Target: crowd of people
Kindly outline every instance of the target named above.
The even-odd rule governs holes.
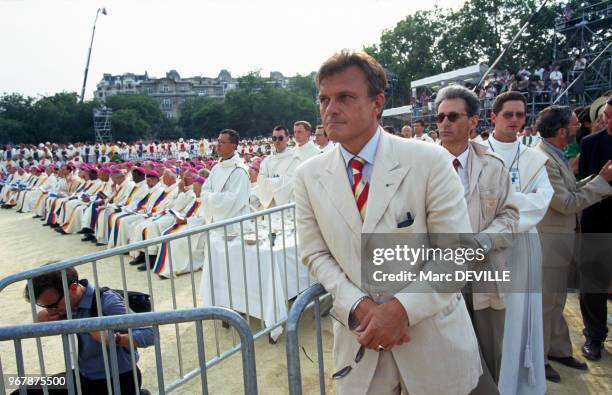
[[[232,130],[225,130],[212,142],[202,138],[197,144],[192,140],[157,143],[75,144],[68,145],[44,144],[37,146],[5,147],[0,165],[0,203],[4,209],[13,209],[19,213],[31,213],[45,225],[63,235],[80,233],[83,241],[111,248],[176,232],[183,228],[230,218],[255,210],[292,202],[291,180],[296,167],[310,157],[333,148],[321,125],[315,128],[314,141],[311,137],[313,129],[309,122],[299,121],[294,124],[292,138],[286,126],[275,126],[271,137],[251,140],[240,140],[238,133]],[[146,261],[157,274],[164,278],[169,276],[168,253],[169,249],[175,261],[174,274],[189,270],[189,266],[181,264],[188,255],[187,244],[179,240],[172,242],[172,248],[150,246],[146,254],[135,252],[131,263],[144,272]]]
[[[544,394],[547,380],[558,382],[562,379],[552,362],[587,371],[587,364],[572,355],[569,329],[563,315],[575,252],[573,245],[577,233],[612,233],[612,99],[609,95],[577,111],[565,106],[550,106],[541,111],[534,126],[526,127],[527,102],[524,95],[510,88],[490,102],[494,127],[488,136],[474,134],[480,115],[479,95],[457,84],[441,89],[435,97],[435,132],[419,119],[398,133],[379,124],[385,100],[386,75],[381,65],[365,53],[343,51],[326,60],[317,75],[322,124],[313,128],[308,121],[295,121],[291,132],[280,124],[267,137],[245,142],[234,129],[222,130],[216,140],[94,145],[79,144],[6,147],[0,168],[2,208],[30,214],[61,235],[81,233],[83,241],[111,247],[137,242],[192,227],[295,201],[300,259],[333,297],[335,375],[338,394],[371,393]],[[507,294],[483,280],[471,280],[455,292],[443,293],[409,283],[399,293],[396,287],[368,287],[363,277],[362,233],[417,234],[469,234],[492,266],[510,269],[526,281],[542,283],[540,287]],[[599,292],[580,288],[580,307],[584,323],[582,355],[593,363],[600,359],[607,334],[607,303],[610,274],[610,262],[600,258],[577,263],[600,279]],[[131,263],[143,271],[150,269],[162,277],[170,276],[165,260],[171,250],[175,274],[190,270],[188,257],[199,248],[177,239],[134,255]],[[547,270],[553,268],[562,282],[547,288]]]

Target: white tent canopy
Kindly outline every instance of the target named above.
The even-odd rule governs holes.
[[[471,83],[477,83],[488,68],[487,64],[480,63],[478,64],[451,71],[413,81],[411,81],[411,89],[426,87],[432,90],[436,90],[442,87],[456,82]]]
[[[406,106],[396,107],[387,109],[383,111],[382,116],[383,117],[391,117],[404,118],[401,116],[407,116],[407,115],[412,113],[412,106],[408,105]]]

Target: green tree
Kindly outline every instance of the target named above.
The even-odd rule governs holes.
[[[158,104],[155,100],[144,94],[116,94],[118,95],[109,96],[106,100],[106,106],[115,111],[129,109],[131,109],[137,112],[139,117],[151,127],[153,132],[155,127],[161,125],[164,118],[163,114],[160,109]]]
[[[32,129],[32,134],[27,142],[36,143],[46,140],[55,141],[64,143],[71,142],[93,140],[92,113],[92,108],[98,104],[93,102],[80,103],[78,95],[72,91],[71,93],[63,92],[54,95],[41,98],[33,104],[32,115],[30,122]]]
[[[124,141],[133,141],[141,139],[146,140],[151,137],[152,127],[145,121],[137,110],[129,108],[125,108],[113,112],[111,120],[113,137],[115,140]]]
[[[5,95],[0,98],[0,144],[5,144],[9,142],[22,142],[29,141],[29,137],[32,132],[29,122],[32,115],[32,104],[34,99],[30,97],[25,97],[19,94],[14,93]]]
[[[400,89],[395,105],[409,104],[410,95],[410,81],[482,62],[490,65],[494,61],[540,4],[534,0],[468,0],[458,11],[437,9],[426,11],[419,11],[401,21],[392,29],[384,31],[378,44],[367,46],[363,49],[372,55],[385,67],[398,76]],[[496,68],[500,70],[518,70],[520,63],[532,69],[544,62],[551,62],[554,37],[554,17],[560,13],[560,0],[555,0],[545,7],[516,42],[508,51]]]
[[[441,72],[442,66],[436,48],[437,39],[443,30],[445,13],[437,8],[430,11],[418,11],[413,15],[409,15],[392,29],[384,31],[381,37],[380,44],[366,47],[363,49],[374,57],[385,67],[398,75],[400,88],[396,91],[398,96],[396,101],[407,103],[410,97],[410,81],[422,78]]]
[[[290,79],[289,82],[288,88],[290,91],[307,98],[311,98],[313,101],[317,101],[318,91],[315,81],[313,76],[309,75],[303,76],[299,74]]]
[[[209,138],[217,136],[219,131],[226,128],[227,122],[226,106],[223,101],[215,99],[209,99],[193,114],[191,122],[193,129],[193,133],[194,137],[204,137]]]

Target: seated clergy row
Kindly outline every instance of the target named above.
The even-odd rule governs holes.
[[[111,248],[150,239],[191,227],[219,221],[249,213],[250,184],[246,165],[235,151],[239,140],[238,134],[232,130],[223,130],[219,136],[219,162],[214,165],[207,178],[201,175],[209,172],[194,168],[191,164],[176,167],[176,163],[156,164],[150,161],[143,165],[127,163],[106,167],[99,167],[83,164],[78,170],[71,164],[38,169],[30,174],[14,169],[5,181],[0,195],[7,207],[15,207],[21,212],[35,211],[37,217],[60,234],[84,234],[82,241],[88,241]],[[172,271],[176,274],[190,270],[188,243],[186,238],[159,245],[152,245],[143,250],[136,250],[131,253],[134,259],[130,263],[142,271],[147,270],[146,263],[160,276],[169,277]],[[195,252],[203,248],[203,243],[196,238],[191,242],[192,256],[199,257]],[[195,259],[194,268],[202,265],[202,259]],[[43,178],[39,173],[48,175]]]

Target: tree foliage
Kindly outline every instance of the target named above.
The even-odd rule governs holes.
[[[519,29],[535,11],[541,2],[533,0],[467,0],[459,11],[438,9],[419,11],[399,22],[394,28],[384,31],[378,44],[367,46],[363,49],[372,55],[384,66],[399,77],[400,88],[397,99],[403,104],[407,104],[410,97],[410,81],[472,65],[480,62],[490,65],[510,42]],[[531,22],[527,29],[510,48],[496,68],[500,70],[508,69],[517,71],[520,64],[533,69],[545,62],[550,63],[552,59],[554,33],[553,29],[555,16],[560,12],[560,1],[552,1]]]
[[[179,122],[187,137],[196,136],[216,137],[222,128],[231,128],[237,130],[244,137],[265,135],[269,134],[274,126],[279,125],[291,126],[296,120],[307,120],[312,123],[317,123],[318,110],[316,103],[317,89],[311,76],[298,76],[291,79],[287,89],[276,88],[270,81],[262,77],[258,70],[239,78],[238,88],[227,93],[224,99],[210,99],[196,98],[186,101],[181,108],[181,115]]]

